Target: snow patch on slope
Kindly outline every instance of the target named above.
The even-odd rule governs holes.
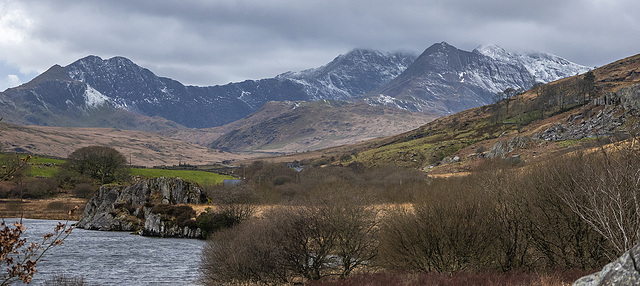
[[[96,108],[102,105],[103,105],[109,101],[109,97],[106,96],[101,93],[89,85],[87,83],[86,87],[85,94],[84,92],[85,106],[88,108]]]

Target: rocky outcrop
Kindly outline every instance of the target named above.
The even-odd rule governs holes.
[[[573,286],[589,286],[612,285],[640,285],[640,245],[637,245],[626,252],[617,260],[606,265],[601,271],[581,278],[574,282]]]
[[[620,98],[620,102],[624,109],[636,116],[640,114],[640,84],[636,84],[631,86],[622,88],[615,93]]]
[[[583,115],[579,114],[572,115],[567,118],[566,122],[557,124],[538,134],[534,135],[534,138],[549,141],[559,141],[575,139],[581,139],[589,137],[602,136],[609,136],[615,133],[618,128],[625,123],[625,115],[616,107],[608,107],[603,110],[599,111],[596,116],[589,118],[585,118]]]
[[[195,204],[205,202],[206,198],[197,185],[185,181],[179,178],[155,178],[127,186],[103,185],[87,203],[82,219],[75,226],[86,229],[109,231],[135,231],[143,235],[167,237],[178,237],[197,238],[201,236],[200,231],[193,227],[181,225],[175,222],[175,217],[154,213],[155,205]]]
[[[587,137],[604,136],[610,136],[616,133],[619,129],[626,121],[627,115],[640,116],[640,83],[619,89],[616,93],[609,93],[605,96],[593,100],[591,104],[598,105],[605,105],[604,109],[599,111],[595,116],[586,116],[582,114],[574,114],[568,117],[566,121],[553,126],[541,133],[536,134],[533,138],[551,141],[558,141],[576,139],[582,139]]]
[[[170,221],[162,220],[162,215],[149,212],[145,216],[146,218],[144,226],[145,227],[140,230],[140,234],[144,236],[174,237],[198,238],[202,238],[202,232],[200,228],[181,227],[175,223]]]
[[[528,145],[532,143],[532,138],[527,136],[517,136],[519,137],[514,137],[508,140],[504,140],[496,142],[493,146],[484,156],[487,158],[505,158],[507,154],[516,150],[521,149],[527,149]]]

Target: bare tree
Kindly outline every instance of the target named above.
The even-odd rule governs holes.
[[[565,164],[551,166],[553,172],[562,172],[562,168],[568,169],[573,172],[571,179],[563,182],[557,187],[563,199],[570,208],[607,240],[611,244],[612,250],[608,254],[610,258],[617,257],[640,242],[640,152],[631,144],[622,143],[615,146],[610,145],[599,149],[599,151],[587,154],[583,153],[576,154],[566,159]]]

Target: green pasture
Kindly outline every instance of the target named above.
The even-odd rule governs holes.
[[[191,170],[172,170],[162,169],[140,168],[131,168],[131,176],[138,176],[146,178],[165,177],[179,177],[183,179],[193,181],[201,185],[222,184],[224,179],[234,179],[233,177],[226,175],[222,175],[210,172]],[[55,176],[58,171],[60,165],[65,163],[65,160],[37,156],[33,156],[29,161],[30,165],[27,171],[26,175],[30,177],[43,177],[50,178]],[[4,159],[7,156],[16,156],[12,154],[0,154],[0,159]]]
[[[214,173],[202,171],[188,170],[175,170],[159,169],[137,168],[133,168],[131,171],[131,175],[135,176],[139,176],[147,178],[164,177],[179,177],[183,179],[193,181],[201,185],[223,184],[222,183],[224,179],[234,179],[233,177],[226,175],[222,175]]]

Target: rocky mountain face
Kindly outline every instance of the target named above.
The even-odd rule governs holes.
[[[620,131],[621,127],[626,124],[629,118],[637,118],[640,114],[640,84],[635,84],[618,89],[618,91],[609,93],[604,97],[590,103],[595,106],[603,106],[594,114],[582,113],[574,114],[543,131],[535,135],[534,138],[549,141],[578,140],[589,137],[604,137],[611,136]]]
[[[471,52],[461,50],[443,42],[431,46],[422,53],[415,62],[402,73],[388,84],[364,96],[363,99],[370,104],[392,106],[413,111],[430,111],[443,115],[455,113],[467,109],[492,103],[495,94],[509,88],[527,90],[538,82],[545,83],[569,76],[588,71],[586,67],[572,63],[559,57],[543,53],[521,54],[510,53],[495,45],[481,46]]]
[[[56,65],[51,68],[28,83],[15,88],[8,89],[0,94],[0,113],[6,122],[26,125],[92,127],[115,127],[124,129],[154,131],[169,129],[185,128],[181,125],[161,117],[150,117],[120,108],[109,98],[88,84],[72,79],[66,68]]]
[[[161,77],[123,57],[116,57],[104,60],[96,56],[88,56],[65,67],[56,65],[29,83],[0,93],[0,111],[9,123],[64,126],[87,126],[128,128],[126,125],[109,115],[116,110],[124,110],[140,116],[167,119],[162,124],[200,128],[218,126],[235,121],[257,110],[270,101],[299,100],[310,101],[327,98],[346,98],[370,91],[384,84],[403,71],[416,57],[399,53],[389,54],[365,50],[355,50],[337,58],[326,66],[296,73],[286,73],[274,78],[251,80],[224,85],[200,87],[196,86],[186,86],[172,79]]]
[[[302,85],[309,102],[323,99],[348,100],[352,97],[366,93],[389,82],[400,74],[415,61],[416,56],[405,53],[383,53],[378,51],[361,49],[356,49],[344,55],[340,55],[327,65],[317,68],[296,72],[287,72],[275,77],[288,79]]]

